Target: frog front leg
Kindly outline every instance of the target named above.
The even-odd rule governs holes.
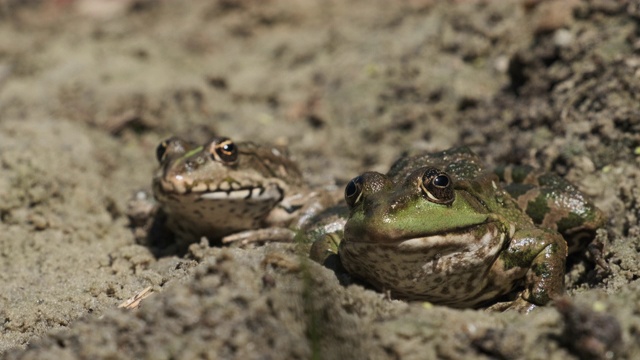
[[[309,225],[317,220],[316,218],[322,214],[324,210],[337,203],[338,199],[333,189],[323,189],[306,193],[296,193],[283,199],[279,204],[274,207],[263,222],[264,228],[245,230],[225,236],[222,240],[223,244],[234,243],[247,244],[247,243],[272,241],[279,242],[289,242],[293,241],[298,233],[304,232]]]
[[[341,243],[342,237],[343,235],[339,233],[329,233],[323,235],[318,239],[313,242],[311,247],[309,256],[313,260],[321,264],[325,264],[327,260],[338,255],[339,244]]]
[[[501,270],[517,272],[520,270],[525,271],[524,280],[524,289],[519,295],[519,297],[508,307],[523,312],[528,312],[536,306],[546,304],[564,293],[564,281],[565,263],[567,255],[567,245],[564,239],[555,231],[538,228],[518,230],[514,235],[509,246],[501,255],[499,264],[505,268]]]
[[[606,224],[606,216],[591,200],[574,185],[558,175],[539,171],[527,166],[507,166],[499,167],[494,171],[504,183],[503,187],[516,201],[521,209],[538,225],[558,231],[567,241],[570,254],[587,248],[592,255],[595,261],[605,269],[609,268],[597,248],[590,249],[589,244],[594,237],[596,230]]]

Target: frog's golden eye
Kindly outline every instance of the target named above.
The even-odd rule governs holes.
[[[157,160],[161,163],[166,160],[169,156],[177,154],[182,154],[186,152],[186,142],[179,138],[174,136],[167,139],[163,141],[157,146],[156,151],[156,156]]]
[[[422,191],[430,201],[442,204],[449,204],[453,202],[455,198],[455,194],[452,187],[452,181],[448,175],[436,169],[430,168],[424,172],[420,186]]]
[[[349,181],[349,182],[345,188],[345,200],[349,207],[353,207],[361,198],[363,185],[363,180],[361,176],[358,176]]]
[[[238,150],[236,145],[228,138],[218,138],[213,141],[210,148],[210,152],[215,160],[228,164],[236,162],[238,157]]]

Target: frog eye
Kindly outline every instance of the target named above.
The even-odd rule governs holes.
[[[432,180],[433,185],[439,188],[445,188],[449,185],[450,181],[448,176],[445,174],[441,174],[437,176]]]
[[[358,176],[349,181],[349,182],[345,188],[345,200],[349,207],[353,207],[361,198],[363,185],[363,180],[361,176]]]
[[[158,161],[158,162],[162,162],[163,159],[165,154],[168,147],[168,142],[169,141],[165,140],[158,145],[156,149],[156,157]]]
[[[161,163],[165,160],[171,155],[182,154],[186,152],[186,143],[179,138],[174,136],[167,139],[163,141],[157,146],[156,151],[156,156],[157,160]]]
[[[228,164],[236,162],[238,155],[238,150],[236,145],[228,138],[218,138],[213,141],[210,148],[210,152],[215,160]]]
[[[427,169],[423,174],[420,186],[422,191],[430,201],[442,204],[450,204],[455,200],[455,195],[452,186],[452,181],[448,175],[435,169]]]

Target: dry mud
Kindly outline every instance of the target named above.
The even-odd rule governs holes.
[[[0,351],[8,359],[143,358],[384,358],[513,359],[640,358],[640,192],[637,185],[640,180],[640,5],[636,0],[498,1],[263,1],[259,0],[175,1],[128,0],[0,1],[0,178]],[[213,134],[287,144],[312,185],[343,184],[364,170],[385,171],[395,158],[406,152],[439,150],[458,145],[470,145],[488,164],[507,163],[528,164],[563,175],[593,197],[611,219],[599,235],[609,243],[605,255],[613,271],[610,275],[588,263],[576,263],[567,274],[568,300],[526,315],[455,309],[386,299],[384,295],[357,285],[342,287],[332,272],[306,260],[295,245],[272,244],[246,249],[194,245],[186,256],[158,256],[135,240],[124,212],[132,192],[149,186],[158,141],[174,133],[202,141]],[[119,310],[116,306],[150,285],[156,291],[136,310]]]

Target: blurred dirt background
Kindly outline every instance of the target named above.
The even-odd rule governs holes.
[[[263,0],[159,1],[147,0],[0,0],[0,352],[8,359],[183,358],[378,358],[517,359],[640,358],[640,169],[640,3],[636,0],[381,1]],[[611,218],[600,237],[609,241],[605,254],[613,271],[609,275],[585,261],[572,264],[567,275],[569,299],[526,315],[450,309],[426,304],[387,300],[384,295],[355,285],[342,287],[333,273],[304,259],[293,245],[273,244],[249,249],[194,246],[186,256],[155,257],[149,248],[135,243],[124,212],[133,191],[149,187],[158,141],[175,134],[202,141],[215,134],[288,145],[312,185],[343,184],[364,170],[386,171],[393,160],[404,153],[470,145],[488,164],[521,163],[560,173],[590,195]],[[150,285],[156,291],[136,310],[117,309],[118,305]]]

